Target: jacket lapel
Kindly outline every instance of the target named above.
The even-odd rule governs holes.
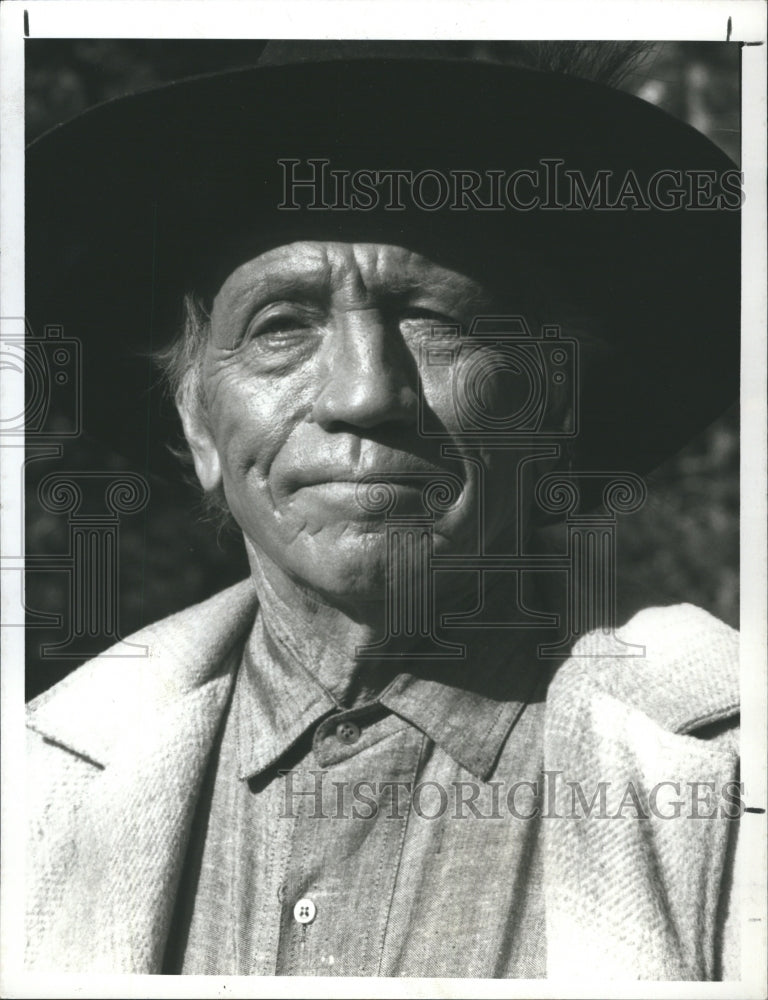
[[[601,657],[599,633],[576,645],[574,658],[560,669],[549,692],[544,748],[554,792],[552,818],[546,825],[545,881],[549,974],[578,981],[595,975],[613,979],[706,980],[719,977],[722,890],[726,858],[735,831],[733,821],[723,816],[722,788],[737,779],[738,760],[734,745],[685,735],[703,723],[733,718],[738,690],[737,635],[701,610],[687,607],[642,612],[623,634],[625,641],[646,644],[646,658]],[[579,783],[588,804],[598,794],[591,814],[577,801],[567,781]]]
[[[33,967],[75,971],[159,972],[194,810],[208,759],[229,698],[243,640],[255,611],[254,593],[247,582],[132,637],[132,642],[146,645],[147,656],[128,662],[100,656],[64,682],[56,696],[45,696],[31,706],[29,726],[46,739],[50,774],[31,776],[49,787],[64,782],[74,795],[62,796],[51,815],[51,799],[46,804],[45,828],[61,832],[28,867],[34,881],[31,952]]]

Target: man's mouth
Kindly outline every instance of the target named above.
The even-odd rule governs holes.
[[[344,464],[319,464],[315,466],[309,465],[296,470],[291,477],[291,485],[294,490],[326,484],[351,484],[356,486],[377,483],[384,483],[408,488],[421,489],[433,482],[438,483],[454,475],[446,470],[419,460],[408,462],[372,462],[353,466]]]
[[[460,500],[465,484],[455,473],[419,461],[410,463],[384,463],[364,466],[326,465],[301,469],[292,490],[294,497],[315,501],[320,505],[344,509],[349,515],[367,520],[390,516],[427,516],[446,512]]]

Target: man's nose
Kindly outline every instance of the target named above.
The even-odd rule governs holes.
[[[328,335],[327,349],[324,353],[324,380],[311,414],[313,420],[329,430],[335,425],[348,425],[367,428],[390,422],[415,423],[418,401],[418,371],[416,363],[396,326],[390,325],[378,309],[366,308],[341,313]]]

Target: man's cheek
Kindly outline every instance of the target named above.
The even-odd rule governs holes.
[[[435,417],[445,431],[452,432],[461,430],[456,399],[457,379],[458,375],[455,364],[442,365],[434,364],[421,367],[421,384],[419,426],[427,428],[434,424]]]
[[[519,373],[512,373],[508,362],[492,352],[474,350],[466,346],[441,349],[430,354],[434,362],[421,368],[423,404],[434,413],[447,430],[457,432],[495,430],[521,408],[527,395],[527,386],[522,385]]]
[[[288,433],[286,417],[287,406],[272,403],[268,393],[261,393],[255,388],[245,393],[235,392],[211,413],[211,421],[220,455],[232,473],[246,473],[255,465],[266,469]]]

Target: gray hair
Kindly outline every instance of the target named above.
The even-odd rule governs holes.
[[[206,347],[210,333],[210,313],[201,296],[191,292],[185,294],[183,301],[183,319],[177,335],[168,346],[154,353],[153,359],[163,375],[168,393],[178,408],[183,404],[197,412],[203,420],[207,420],[207,401],[204,388],[203,369]],[[219,529],[232,528],[235,524],[226,501],[223,487],[220,483],[215,489],[202,492],[201,501],[203,515]],[[192,456],[188,444],[184,441],[170,449],[188,470],[188,480],[199,487],[196,476],[191,472]]]

